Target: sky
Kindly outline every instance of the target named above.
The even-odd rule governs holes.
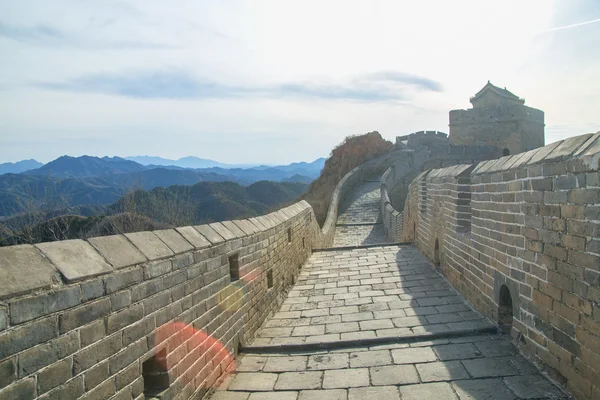
[[[488,80],[526,99],[526,104],[545,111],[546,143],[600,130],[600,0],[389,0],[285,0],[166,1],[162,0],[51,0],[0,0],[0,162],[34,158],[45,163],[62,155],[124,156],[151,155],[173,158],[195,156],[230,163],[281,164],[324,157],[347,136],[376,130],[389,140],[418,130],[448,131],[448,110],[470,108],[469,100]]]

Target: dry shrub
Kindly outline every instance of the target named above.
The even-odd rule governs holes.
[[[357,166],[369,160],[390,152],[393,147],[392,143],[384,139],[376,130],[362,135],[355,135],[346,137],[342,143],[333,149],[330,156],[326,161],[323,169],[319,178],[312,183],[309,189],[301,198],[309,203],[313,208],[318,222],[322,226],[325,221],[331,197],[334,189],[341,179],[351,170]]]

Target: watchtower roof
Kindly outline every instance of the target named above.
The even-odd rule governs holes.
[[[511,92],[505,88],[501,88],[494,85],[488,80],[487,84],[477,93],[474,96],[470,98],[470,102],[475,106],[475,103],[489,93],[492,93],[501,98],[507,100],[511,102],[516,102],[522,104],[526,103],[524,99],[519,97]]]

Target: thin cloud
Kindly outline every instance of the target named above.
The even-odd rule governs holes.
[[[227,85],[197,78],[186,72],[180,71],[157,71],[159,72],[128,74],[98,74],[86,76],[63,82],[38,82],[33,85],[43,89],[84,93],[99,93],[139,99],[179,99],[183,100],[252,97],[283,98],[309,98],[331,100],[344,100],[374,102],[404,100],[409,97],[411,91],[441,91],[441,85],[433,80],[393,71],[359,76],[346,84],[305,82],[301,83],[287,83],[276,85],[252,86],[239,86]]]
[[[405,73],[396,71],[383,71],[379,72],[373,73],[364,76],[364,79],[383,82],[388,81],[415,86],[421,89],[439,92],[443,91],[442,85],[438,82],[427,78]]]
[[[552,32],[562,30],[574,28],[595,23],[600,22],[600,18],[583,22],[568,25],[559,27],[552,28],[541,33],[543,33]]]
[[[41,24],[29,27],[16,26],[7,24],[0,22],[0,37],[3,37],[34,46],[45,47],[71,47],[86,50],[120,49],[124,50],[139,49],[156,49],[175,48],[175,46],[161,43],[155,43],[127,40],[102,40],[86,39],[67,34],[55,28]]]

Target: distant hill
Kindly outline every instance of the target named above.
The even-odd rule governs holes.
[[[54,212],[35,212],[0,220],[0,246],[22,243],[32,243],[148,230],[237,219],[261,215],[292,201],[306,190],[307,185],[300,183],[285,183],[260,181],[246,187],[232,182],[202,182],[189,186],[177,185],[166,188],[158,187],[148,191],[140,190],[129,192],[109,206],[90,206],[72,207]],[[86,213],[87,217],[77,214]]]
[[[253,164],[231,164],[221,163],[213,160],[200,158],[192,156],[185,157],[175,160],[154,156],[149,156],[133,156],[125,157],[125,159],[133,161],[145,166],[173,166],[183,168],[189,168],[193,169],[217,167],[224,168],[250,168],[256,166]]]
[[[30,175],[46,175],[65,178],[100,176],[108,174],[113,174],[140,171],[147,168],[135,162],[118,157],[100,157],[84,156],[78,157],[62,156],[50,162],[39,168],[25,172]]]
[[[229,181],[245,186],[262,181],[309,183],[318,177],[325,159],[319,159],[309,163],[304,162],[275,167],[263,166],[252,168],[225,168],[217,167],[194,169],[172,166],[142,165],[133,161],[117,157],[97,157],[87,156],[77,157],[63,156],[38,168],[19,174],[0,174],[0,217],[9,217],[17,214],[26,213],[43,205],[47,208],[55,208],[59,202],[61,209],[88,204],[97,205],[107,205],[113,203],[126,192],[138,189],[149,190],[159,187],[168,187],[174,185],[193,185],[199,182],[222,182]],[[158,161],[154,159],[147,161]]]
[[[284,182],[293,182],[309,184],[314,180],[313,178],[297,174],[285,179],[281,181]]]
[[[19,173],[38,168],[42,167],[44,164],[37,161],[33,159],[24,160],[13,163],[9,162],[0,164],[0,175],[10,173]]]

